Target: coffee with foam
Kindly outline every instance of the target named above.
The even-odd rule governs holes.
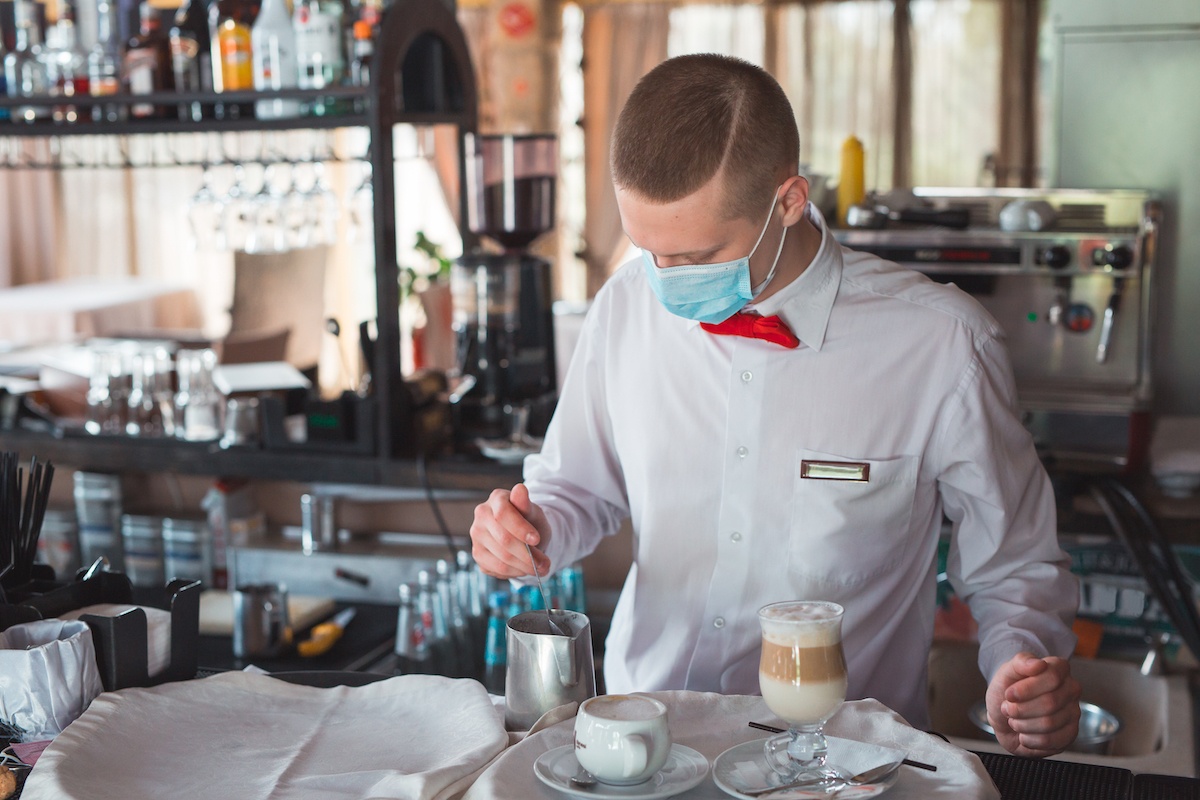
[[[576,716],[574,749],[578,763],[601,782],[616,785],[631,785],[647,781],[665,765],[671,748],[666,706],[656,699],[638,695],[611,695],[592,698],[582,703]]]
[[[834,604],[820,603],[793,604],[789,603],[766,607],[760,613],[763,638],[760,665],[760,688],[768,707],[782,718],[793,724],[817,724],[828,718],[844,700],[847,686],[846,667],[841,642],[840,627],[842,608]]]
[[[649,699],[630,695],[607,695],[595,698],[589,705],[589,712],[598,717],[610,720],[648,720],[660,716],[663,712],[659,706]]]

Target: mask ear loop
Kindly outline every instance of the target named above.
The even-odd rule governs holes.
[[[771,268],[765,279],[759,284],[751,289],[752,297],[757,297],[773,278],[776,272],[788,228],[784,226],[780,242]],[[751,254],[757,251],[758,246],[762,240],[773,216],[773,212],[779,198],[777,193],[774,198],[768,218]]]

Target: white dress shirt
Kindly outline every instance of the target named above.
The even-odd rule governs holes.
[[[801,276],[754,309],[764,315],[779,314],[802,342],[795,350],[756,339],[713,335],[662,308],[647,283],[640,259],[625,265],[601,288],[589,312],[541,453],[527,459],[524,474],[532,499],[544,509],[552,532],[545,551],[556,567],[580,559],[631,516],[636,551],[606,640],[605,677],[610,692],[680,689],[758,694],[759,607],[778,600],[821,599],[842,604],[850,699],[876,697],[918,727],[927,727],[926,672],[935,611],[936,547],[944,514],[954,525],[947,572],[954,590],[969,603],[980,629],[980,668],[986,678],[1019,651],[1068,657],[1075,643],[1070,627],[1077,604],[1077,584],[1056,541],[1054,497],[1029,435],[1017,418],[1013,377],[999,326],[969,295],[886,261],[841,247],[810,205],[808,219],[822,231],[820,251]],[[869,464],[867,481],[825,480],[801,476],[804,462]]]

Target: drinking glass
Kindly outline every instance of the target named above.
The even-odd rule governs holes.
[[[788,731],[770,738],[764,744],[764,754],[767,762],[786,782],[811,779],[814,784],[839,784],[843,779],[839,772],[826,764],[827,744],[822,727],[845,700],[847,685],[846,667],[841,639],[842,606],[831,602],[802,600],[769,604],[758,611],[763,643],[759,677],[762,695],[769,709],[789,724]]]
[[[219,231],[222,205],[220,197],[213,187],[211,165],[207,162],[202,166],[201,186],[188,202],[187,215],[195,249],[200,250],[213,249],[213,239]]]

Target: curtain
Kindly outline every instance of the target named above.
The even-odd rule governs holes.
[[[1009,115],[1022,116],[1018,110],[1002,103],[998,93],[1002,65],[1001,0],[972,0],[966,3],[948,3],[943,0],[910,0],[913,74],[912,121],[912,185],[937,186],[977,186],[991,179],[984,176],[986,166],[996,152],[1000,128]]]
[[[618,113],[638,80],[652,68],[666,58],[669,26],[669,7],[661,4],[628,3],[619,5],[589,6],[584,8],[583,44],[585,175],[585,199],[587,214],[584,226],[583,256],[587,272],[588,297],[593,296],[618,263],[625,249],[625,241],[609,171],[609,143]]]
[[[60,196],[52,173],[46,170],[12,168],[30,161],[42,162],[49,160],[49,145],[45,140],[11,139],[0,143],[0,288],[54,279],[61,276],[59,247],[56,234],[58,209]]]
[[[1038,0],[1000,0],[1002,46],[1000,64],[1000,104],[1004,111],[1000,116],[999,144],[995,162],[996,185],[1031,187],[1038,183],[1038,113],[1038,37],[1042,3]]]
[[[854,135],[864,143],[866,186],[885,190],[894,184],[897,92],[893,46],[896,24],[891,0],[846,0],[842,2],[790,4],[771,8],[771,29],[774,46],[766,55],[766,62],[788,94],[797,117],[801,147],[800,160],[807,173],[835,177],[839,174],[841,146],[848,136]]]

